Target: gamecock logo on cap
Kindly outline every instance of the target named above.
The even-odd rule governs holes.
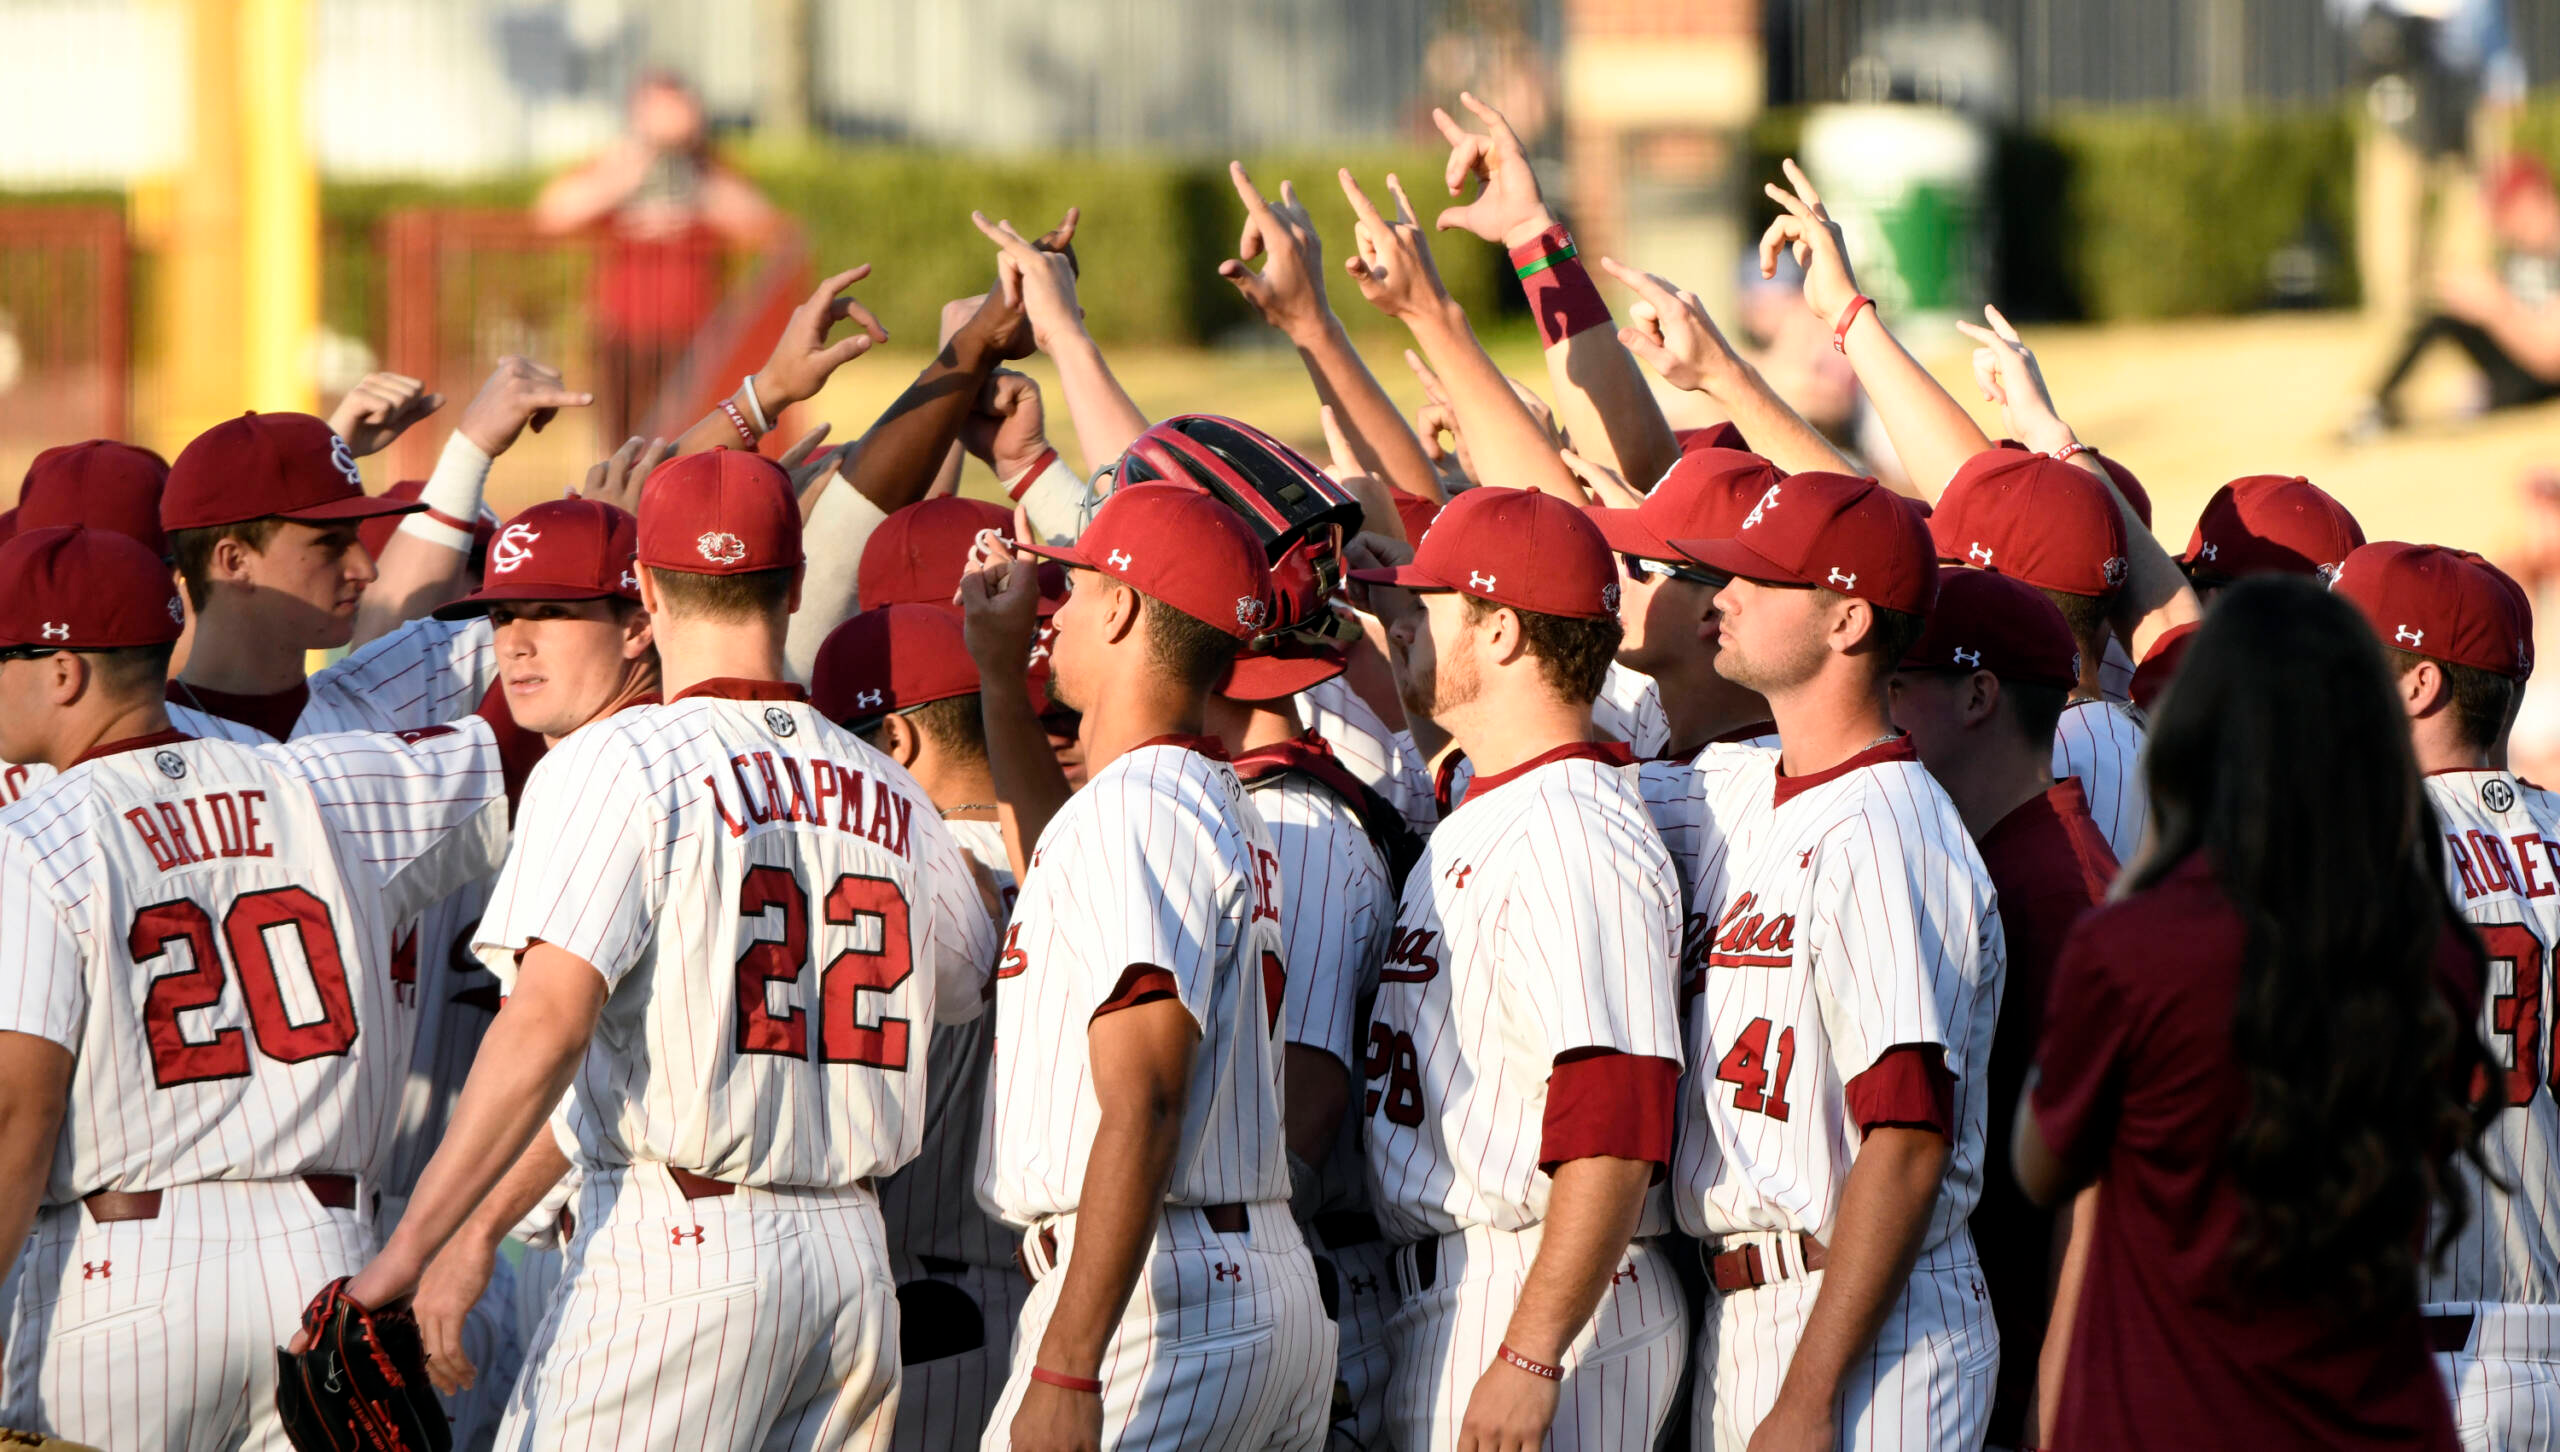
[[[183,608],[178,598],[173,595],[166,602],[166,608],[171,619],[175,623],[183,625],[184,619],[184,613]]]
[[[361,492],[362,478],[354,458],[345,440],[333,435],[330,442],[332,463],[348,484]]]
[[[488,552],[489,568],[496,573],[512,573],[530,560],[532,553],[530,546],[540,538],[538,532],[526,525],[520,523],[507,525],[492,542]]]
[[[2111,588],[2121,586],[2126,578],[2129,570],[2129,561],[2124,557],[2111,557],[2103,563],[2102,572],[2105,583]]]
[[[1602,587],[1600,599],[1603,609],[1614,612],[1619,608],[1621,596],[1620,586],[1613,581]]]
[[[737,564],[746,558],[747,550],[744,541],[732,533],[714,530],[699,535],[696,542],[697,551],[703,559],[715,565],[725,566]]]
[[[1255,597],[1238,597],[1235,606],[1236,619],[1240,626],[1249,630],[1260,631],[1268,622],[1271,612],[1268,602]]]
[[[1776,507],[1779,502],[1781,485],[1771,485],[1742,522],[1741,528],[1748,529],[1755,528],[1761,523],[1766,510]]]

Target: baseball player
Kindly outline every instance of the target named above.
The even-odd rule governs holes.
[[[0,1379],[0,1421],[124,1448],[284,1447],[275,1409],[275,1345],[293,1332],[307,1289],[356,1268],[373,1242],[356,1193],[392,1128],[411,1051],[391,960],[394,928],[495,861],[508,774],[491,724],[475,718],[405,736],[339,736],[257,749],[172,731],[160,695],[182,616],[164,564],[129,537],[79,528],[23,532],[0,551],[0,755],[49,763],[60,774],[0,815],[0,1082],[8,1083],[0,1242],[20,1264]]]
[[[2235,479],[2217,489],[2200,513],[2187,551],[2178,557],[2207,607],[2221,588],[2250,575],[2264,572],[2301,573],[2329,583],[2348,554],[2365,543],[2365,535],[2353,515],[2333,496],[2301,476],[2255,475]]]
[[[2065,616],[2083,666],[2052,740],[2051,776],[2077,779],[2115,857],[2129,861],[2140,846],[2147,826],[2147,799],[2139,764],[2146,733],[2136,712],[2105,698],[2098,676],[2113,630],[2109,617],[2129,571],[2128,534],[2120,507],[2103,480],[2073,464],[2019,448],[1994,448],[1975,455],[1959,467],[1928,520],[1938,557],[1944,563],[1999,572],[2033,586]]]
[[[1290,1214],[1277,1035],[1284,985],[1277,854],[1270,833],[1215,741],[1201,736],[1206,698],[1242,644],[1271,623],[1273,587],[1261,544],[1228,507],[1187,484],[1121,483],[1072,547],[1025,546],[1070,568],[1071,594],[1054,619],[1051,691],[1081,713],[1087,784],[1037,826],[997,976],[993,1122],[980,1198],[1022,1233],[1023,1264],[1037,1283],[1016,1332],[1011,1373],[984,1439],[989,1452],[1062,1448],[1317,1448],[1324,1438],[1336,1346],[1307,1249]],[[981,670],[1026,648],[1036,590],[1025,562],[989,540],[986,563],[962,584]],[[1023,721],[999,722],[990,708],[987,729],[1000,789],[1026,766],[1047,768]]]
[[[927,1046],[927,1091],[917,1158],[880,1183],[881,1210],[901,1312],[902,1378],[897,1422],[889,1445],[901,1452],[977,1448],[1010,1366],[1012,1331],[1031,1289],[1013,1258],[1018,1236],[982,1209],[975,1196],[991,1060],[992,1016],[983,1014],[965,1023],[936,1023]],[[966,553],[936,560],[933,571],[946,574],[940,604],[902,603],[868,609],[835,628],[816,655],[811,688],[813,707],[906,769],[931,798],[956,843],[992,879],[1008,912],[1017,887],[1005,850],[980,714],[978,677],[952,600]],[[865,591],[889,573],[865,567]],[[865,553],[877,551],[885,526]]]
[[[2052,728],[2069,693],[2083,686],[2081,650],[2060,611],[2035,587],[2005,574],[1951,567],[1940,570],[1937,598],[1920,641],[1907,653],[1891,682],[1892,717],[1973,835],[1998,900],[2007,966],[1988,1067],[1984,1174],[1971,1226],[2001,1343],[2000,1375],[1986,1445],[2000,1449],[2038,1446],[2036,1377],[2049,1319],[2047,1284],[2056,1262],[2056,1218],[2024,1198],[2010,1166],[2010,1129],[2037,1043],[2047,981],[2071,926],[2107,893],[2119,869],[2075,779],[2054,780],[2050,767]]]
[[[1666,1254],[1645,1237],[1665,1227],[1646,1190],[1669,1156],[1680,1046],[1674,995],[1681,912],[1677,873],[1646,815],[1626,747],[1592,740],[1591,702],[1619,641],[1617,571],[1606,542],[1579,510],[1543,493],[1487,488],[1462,494],[1441,512],[1411,563],[1352,576],[1420,595],[1371,591],[1397,649],[1401,690],[1475,762],[1478,775],[1407,878],[1367,1032],[1363,1109],[1376,1215],[1391,1242],[1402,1301],[1390,1321],[1392,1440],[1409,1452],[1480,1446],[1647,1447],[1667,1419],[1687,1341],[1687,1310]]]
[[[2485,946],[2490,969],[2478,1030],[2505,1074],[2505,1104],[2480,1143],[2482,1162],[2461,1162],[2473,1212],[2447,1253],[2422,1265],[2421,1300],[2464,1447],[2500,1451],[2546,1445],[2560,1420],[2560,1231],[2560,1120],[2550,1083],[2554,953],[2560,945],[2560,824],[2547,810],[2550,800],[2489,763],[2489,749],[2504,729],[2531,625],[2488,571],[2442,547],[2377,541],[2348,553],[2331,588],[2359,607],[2381,640],[2410,718],[2412,742],[2443,841],[2446,885]]]
[[[1696,782],[1713,832],[1697,867],[1695,910],[1712,915],[1708,953],[1684,983],[1690,1053],[1672,1191],[1683,1228],[1704,1242],[1719,1300],[1699,1344],[1692,1438],[1700,1446],[1978,1447],[1991,1406],[1999,1350],[1966,1222],[1982,1184],[1986,1070],[2002,980],[2003,942],[1990,884],[1962,820],[1887,713],[1887,678],[1919,634],[1938,587],[1930,537],[1918,515],[1873,481],[1808,471],[1769,488],[1728,540],[1672,541],[1687,555],[1734,578],[1719,596],[1720,671],[1767,698],[1781,738],[1779,749],[1727,748],[1700,757]]]
[[[782,470],[757,456],[717,449],[664,464],[645,486],[638,535],[641,593],[658,649],[666,705],[618,715],[570,735],[528,786],[509,863],[492,894],[475,946],[512,992],[489,1031],[448,1129],[399,1226],[348,1291],[369,1306],[402,1295],[543,1126],[563,1091],[580,1184],[568,1273],[528,1353],[498,1446],[834,1447],[884,1436],[896,1410],[895,1307],[871,1180],[914,1154],[924,1099],[914,1025],[975,1014],[994,939],[962,857],[913,780],[809,708],[800,689],[781,680],[783,632],[802,560],[799,513]]]

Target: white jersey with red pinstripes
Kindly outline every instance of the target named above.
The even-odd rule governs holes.
[[[623,711],[568,736],[538,766],[524,792],[515,841],[475,940],[483,961],[512,987],[519,952],[540,940],[591,964],[610,991],[567,1100],[577,1166],[591,1173],[649,1161],[752,1187],[836,1188],[891,1171],[914,1156],[923,1126],[926,1029],[939,1017],[975,1016],[995,940],[969,869],[930,801],[901,768],[810,708],[796,686],[714,681],[667,705]]]
[[[1635,790],[1635,769],[1579,745],[1475,782],[1465,802],[1442,822],[1404,884],[1396,926],[1371,1012],[1364,1102],[1374,1210],[1389,1241],[1416,1242],[1478,1224],[1514,1232],[1542,1222],[1551,1182],[1541,1168],[1550,1084],[1559,1056],[1589,1050],[1679,1062],[1675,983],[1681,900],[1676,874]]]
[[[2120,862],[2133,862],[2147,831],[2147,789],[2142,776],[2141,756],[2148,735],[2135,708],[2111,701],[2075,700],[2063,710],[2056,724],[2052,771],[2055,778],[2076,777],[2080,782],[2094,820]]]
[[[2110,702],[2125,704],[2131,702],[2131,685],[2135,670],[2135,663],[2120,638],[2111,630],[2107,636],[2100,671],[2099,685],[2101,697]]]
[[[1593,702],[1593,727],[1608,739],[1626,743],[1639,759],[1657,756],[1669,747],[1670,726],[1660,699],[1658,684],[1652,677],[1613,662],[1607,668],[1600,691]]]
[[[2428,1303],[2560,1304],[2560,1105],[2553,1096],[2554,952],[2560,950],[2560,817],[2550,794],[2522,787],[2505,771],[2434,772],[2424,779],[2444,840],[2444,868],[2450,895],[2479,933],[2489,957],[2478,1031],[2505,1072],[2507,1103],[2480,1142],[2487,1173],[2464,1157],[2458,1169],[2470,1194],[2471,1216],[2446,1255],[2422,1265],[2420,1299]]]
[[[473,710],[497,678],[493,630],[485,616],[460,622],[415,619],[360,647],[310,678],[310,699],[295,726],[296,737],[319,731],[410,729],[445,722]]]
[[[2005,968],[2005,947],[1990,879],[1955,808],[1899,737],[1835,767],[1781,784],[1777,749],[1714,748],[1697,759],[1694,780],[1708,826],[1698,847],[1696,911],[1711,915],[1698,940],[1704,954],[1681,985],[1688,1014],[1689,1073],[1683,1089],[1673,1195],[1682,1228],[1702,1238],[1749,1231],[1797,1230],[1828,1238],[1860,1139],[1847,1102],[1847,1086],[1899,1045],[1939,1045],[1954,1081],[1951,1153],[1922,1250],[1937,1247],[1966,1223],[1981,1189],[1986,1107],[1983,1087]]]
[[[1336,676],[1298,695],[1311,734],[1322,738],[1349,772],[1394,806],[1417,835],[1427,835],[1437,818],[1431,781],[1407,731],[1392,731],[1342,677]]]
[[[251,745],[271,744],[273,738],[248,726],[173,703],[164,707],[170,728],[195,738]],[[12,804],[54,779],[58,773],[45,763],[27,763],[0,767],[0,805]]]
[[[1177,998],[1201,1030],[1166,1200],[1176,1206],[1287,1201],[1290,1191],[1282,1127],[1277,1019],[1283,979],[1277,857],[1269,829],[1213,740],[1164,736],[1114,758],[1052,816],[1034,849],[997,970],[993,1131],[980,1198],[1009,1223],[1023,1225],[1076,1210],[1098,1121],[1087,1026],[1141,979]]]
[[[982,1013],[965,1023],[935,1023],[930,1038],[923,1132],[916,1158],[879,1185],[880,1208],[891,1255],[932,1256],[978,1266],[1012,1269],[1019,1236],[987,1213],[975,1197],[987,1122],[987,1085],[992,1069],[993,1013]],[[944,824],[960,848],[994,878],[1008,916],[1017,891],[998,821],[950,820]]]
[[[1300,774],[1282,772],[1248,784],[1249,795],[1268,826],[1278,860],[1282,950],[1286,979],[1281,1026],[1282,1040],[1326,1052],[1356,1075],[1360,1060],[1357,999],[1365,983],[1371,986],[1395,921],[1397,905],[1385,862],[1350,807],[1334,792]]]
[[[397,736],[330,736],[265,748],[173,736],[76,765],[0,814],[0,1028],[51,1039],[76,1055],[67,1114],[45,1194],[55,1204],[101,1190],[142,1191],[211,1180],[367,1173],[390,1131],[410,1057],[413,1013],[399,1002],[390,968],[395,925],[493,863],[505,833],[504,779],[487,724],[470,719],[409,741]]]

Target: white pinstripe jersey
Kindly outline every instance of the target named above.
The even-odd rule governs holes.
[[[2111,630],[2107,636],[2105,649],[2101,663],[2099,683],[2101,696],[2107,701],[2121,704],[2130,703],[2132,682],[2136,665],[2120,638]]]
[[[1593,704],[1593,726],[1606,738],[1626,743],[1640,759],[1658,755],[1668,748],[1670,728],[1655,679],[1613,661],[1607,668],[1600,692]]]
[[[2052,768],[2055,778],[2078,777],[2088,801],[2092,817],[2120,862],[2132,862],[2147,833],[2147,789],[2141,774],[2141,754],[2148,735],[2135,708],[2111,702],[2085,700],[2073,702],[2062,711],[2056,726]]]
[[[2553,1090],[2553,954],[2560,942],[2560,802],[2498,770],[2431,773],[2424,779],[2445,841],[2447,890],[2482,937],[2489,955],[2479,1031],[2505,1073],[2508,1103],[2480,1141],[2491,1174],[2515,1188],[2503,1191],[2466,1158],[2458,1161],[2473,1213],[2438,1270],[2432,1258],[2421,1267],[2421,1301],[2560,1304],[2560,1109]]]
[[[923,1125],[926,1046],[918,1027],[977,1014],[995,939],[962,856],[924,792],[894,763],[814,712],[794,689],[744,682],[738,694],[704,694],[619,713],[568,736],[538,766],[524,792],[515,841],[475,940],[483,960],[512,988],[518,953],[536,940],[558,946],[594,967],[610,987],[592,1043],[571,1085],[568,1121],[584,1171],[657,1161],[753,1187],[840,1187],[892,1170],[915,1156]]]
[[[1161,970],[1201,1030],[1166,1202],[1183,1206],[1286,1201],[1290,1192],[1282,1128],[1277,1018],[1283,973],[1276,854],[1271,833],[1228,764],[1172,738],[1160,738],[1111,760],[1051,818],[1035,847],[997,971],[994,1129],[980,1199],[1011,1224],[1075,1210],[1098,1122],[1087,1027],[1137,966]]]
[[[1324,739],[1347,770],[1394,806],[1417,835],[1427,835],[1437,818],[1431,780],[1414,747],[1409,732],[1389,730],[1371,707],[1339,676],[1307,689],[1297,697],[1311,733]]]
[[[1543,1220],[1550,1184],[1540,1165],[1549,1082],[1559,1055],[1585,1048],[1680,1061],[1674,978],[1680,914],[1677,875],[1637,796],[1634,768],[1578,753],[1484,780],[1440,826],[1405,882],[1394,936],[1372,1008],[1364,1105],[1375,1212],[1389,1241],[1412,1242],[1478,1224],[1518,1231]]]
[[[1860,1137],[1846,1105],[1846,1086],[1897,1045],[1941,1045],[1954,1080],[1953,1144],[1923,1252],[1963,1226],[1980,1194],[1986,1107],[1983,1087],[2005,967],[2005,948],[1990,879],[1954,806],[1901,741],[1853,757],[1844,770],[1813,775],[1779,803],[1776,749],[1713,748],[1696,761],[1693,782],[1708,824],[1698,845],[1696,911],[1713,915],[1695,941],[1702,960],[1683,979],[1690,1070],[1683,1088],[1673,1194],[1682,1228],[1698,1237],[1789,1228],[1828,1238]]]
[[[274,1179],[309,1173],[366,1173],[390,1131],[409,1061],[415,1014],[398,1000],[391,970],[394,925],[493,863],[505,828],[504,782],[490,729],[476,718],[409,740],[396,736],[326,736],[275,747],[178,738],[79,764],[0,814],[0,1028],[46,1037],[76,1055],[70,1099],[45,1198],[56,1204],[101,1190],[147,1190],[216,1179]]]
[[[982,1013],[965,1023],[935,1023],[930,1037],[923,1134],[916,1158],[879,1185],[879,1203],[892,1255],[933,1256],[985,1267],[1012,1268],[1019,1237],[980,1206],[975,1193],[988,1120],[987,1085],[992,1066],[993,1013]],[[1009,913],[1017,892],[998,821],[956,820],[944,823],[958,846],[993,876]]]
[[[192,737],[251,745],[270,744],[273,740],[264,733],[232,721],[173,703],[164,707],[171,728]],[[54,779],[59,774],[44,762],[0,766],[0,805],[13,804]]]

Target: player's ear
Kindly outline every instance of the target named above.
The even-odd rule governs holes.
[[[1962,719],[1965,726],[1971,728],[1989,719],[2000,710],[2001,686],[1998,678],[1989,671],[1975,669],[1968,678],[1966,695],[1961,707]]]
[[[1506,606],[1499,606],[1479,617],[1480,630],[1485,645],[1493,661],[1498,664],[1509,665],[1527,653],[1526,632],[1518,611]]]
[[[890,714],[882,720],[878,748],[903,768],[912,768],[921,751],[921,734],[909,718],[898,714]]]
[[[1826,646],[1836,654],[1851,654],[1876,635],[1881,623],[1868,603],[1858,597],[1842,596],[1835,607],[1826,637]]]
[[[2450,688],[2441,666],[2435,661],[2421,658],[2398,678],[2397,684],[2407,715],[2414,719],[2431,714],[2450,701]]]
[[[641,610],[651,617],[662,612],[663,608],[653,567],[644,564],[637,567]]]
[[[1139,595],[1135,590],[1113,578],[1096,573],[1095,578],[1107,588],[1108,592],[1101,602],[1105,635],[1110,643],[1117,644],[1136,629],[1140,610]]]
[[[638,660],[646,658],[655,651],[653,620],[645,609],[637,606],[625,606],[622,611],[620,622],[622,630],[621,655],[624,660]]]
[[[97,677],[93,662],[87,657],[73,651],[63,651],[43,659],[47,667],[47,673],[43,678],[48,702],[56,707],[72,705],[82,699],[96,683]]]

